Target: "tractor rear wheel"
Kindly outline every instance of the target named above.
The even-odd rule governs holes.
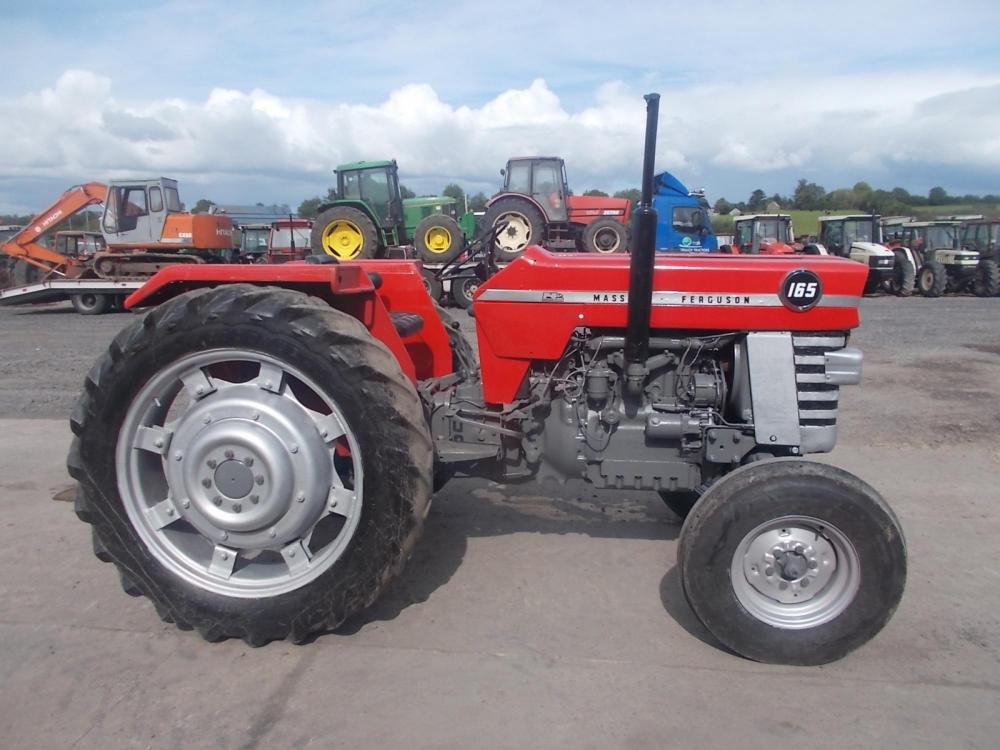
[[[697,617],[725,647],[756,661],[794,665],[817,665],[839,659],[877,634],[887,623],[901,599],[906,577],[906,549],[902,531],[894,514],[874,489],[849,473],[828,465],[793,458],[754,462],[719,479],[700,499],[686,520],[680,536],[678,562],[683,590]]]
[[[253,647],[283,637],[297,642],[336,625],[371,604],[402,567],[418,537],[430,503],[433,454],[419,397],[392,355],[359,321],[307,294],[281,289],[238,284],[191,292],[165,303],[120,333],[89,374],[70,421],[75,436],[68,460],[69,473],[78,481],[77,514],[91,526],[97,558],[117,565],[125,592],[150,598],[161,618],[183,629],[197,629],[207,641],[237,636]]]
[[[82,293],[80,294],[74,294],[71,298],[71,302],[73,307],[76,312],[82,315],[99,315],[107,312],[114,307],[112,299],[107,295],[95,293]]]
[[[314,252],[322,252],[339,260],[347,260],[375,257],[379,249],[378,232],[370,217],[364,211],[348,206],[331,206],[316,217],[311,232],[311,247]]]
[[[922,295],[928,297],[939,297],[947,291],[948,281],[947,270],[940,262],[934,261],[928,261],[920,270],[917,282],[918,288]]]
[[[434,272],[424,267],[421,271],[421,279],[425,289],[430,297],[437,303],[441,298],[443,291],[443,287],[442,283]]]
[[[498,258],[503,261],[512,260],[520,255],[528,245],[539,244],[543,241],[545,222],[543,215],[528,199],[516,196],[509,196],[500,199],[490,205],[485,214],[485,223],[487,227],[494,228],[505,221],[506,225],[498,234],[495,241]]]
[[[464,246],[464,235],[457,221],[449,216],[441,214],[434,214],[426,217],[417,225],[413,240],[420,259],[427,263],[446,263],[457,257],[461,252]]]
[[[903,297],[911,296],[915,287],[915,269],[902,251],[894,251],[895,260],[893,271],[893,275],[883,283],[883,287],[887,292]]]
[[[616,219],[609,217],[603,217],[587,225],[583,233],[583,247],[586,252],[609,254],[627,252],[629,245],[628,230],[624,224]]]
[[[995,261],[989,259],[985,259],[980,261],[976,269],[973,287],[974,293],[980,297],[993,297],[1000,294],[1000,268]]]

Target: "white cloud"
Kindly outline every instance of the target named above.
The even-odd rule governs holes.
[[[330,171],[339,163],[356,159],[396,157],[406,183],[420,190],[437,190],[450,180],[489,191],[508,156],[544,153],[565,156],[574,189],[625,187],[638,183],[644,122],[642,93],[617,80],[600,85],[582,108],[572,109],[543,79],[501,92],[478,107],[451,105],[425,83],[403,84],[378,104],[296,98],[262,90],[213,89],[201,101],[174,97],[144,102],[117,98],[111,79],[86,70],[69,70],[43,90],[0,102],[0,211],[35,210],[55,195],[36,195],[25,186],[47,179],[46,185],[141,174],[177,175],[187,186],[188,201],[205,194],[220,202],[279,201],[295,204],[331,183]],[[663,93],[657,165],[677,172],[689,184],[707,186],[711,194],[736,196],[732,186],[780,177],[782,192],[790,191],[795,175],[821,180],[848,172],[879,185],[904,184],[909,170],[955,169],[965,176],[997,174],[1000,161],[1000,75],[949,72],[922,75],[891,73],[798,78],[774,76],[748,84],[676,87]]]

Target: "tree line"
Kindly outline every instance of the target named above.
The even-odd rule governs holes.
[[[768,203],[774,201],[782,207],[803,210],[854,209],[868,213],[877,213],[882,215],[905,214],[909,208],[958,204],[994,204],[1000,201],[1000,196],[992,194],[982,195],[950,195],[945,188],[938,186],[931,188],[926,195],[913,194],[900,186],[890,190],[874,189],[866,182],[862,181],[849,188],[839,188],[828,192],[821,185],[800,178],[792,196],[766,195],[762,189],[754,190],[748,200],[734,203],[722,198],[715,201],[714,208],[718,214],[729,214],[734,208],[743,213],[764,211]]]

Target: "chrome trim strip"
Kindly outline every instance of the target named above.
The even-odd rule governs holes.
[[[503,289],[483,289],[476,301],[489,302],[518,302],[580,304],[597,305],[601,304],[626,305],[628,300],[627,291],[535,290]],[[653,291],[652,306],[666,307],[783,307],[778,294],[766,294],[708,291]],[[849,295],[826,295],[818,302],[819,307],[857,308],[860,304],[860,297]]]

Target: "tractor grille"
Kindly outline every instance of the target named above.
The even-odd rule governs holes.
[[[836,429],[839,393],[839,386],[828,382],[825,353],[845,348],[847,335],[840,333],[820,333],[793,335],[794,362],[796,375],[798,410],[803,452],[819,452],[831,450],[836,440]]]

